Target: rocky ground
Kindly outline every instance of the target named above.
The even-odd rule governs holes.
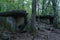
[[[37,35],[35,35],[34,40],[60,40],[60,32],[59,32],[60,30],[57,29],[54,29],[53,31],[48,31],[48,30],[45,30],[45,31],[38,31]],[[5,34],[4,34],[5,36],[4,37],[7,38],[6,40],[10,39],[9,40],[32,40],[33,39],[33,36],[31,34],[26,32],[26,33],[16,33],[14,32],[14,33],[9,32],[9,33],[5,31]],[[1,39],[0,40],[2,40],[4,38],[0,37]],[[3,33],[2,33],[3,34]],[[5,39],[4,40],[5,40]]]
[[[21,33],[11,32],[13,33],[6,31],[8,30],[6,30],[1,31],[0,29],[0,40],[34,40],[32,39],[37,40],[60,40],[60,29],[55,29],[51,27],[48,27],[49,25],[46,26],[44,23],[44,26],[40,25],[38,26],[40,26],[40,30],[38,30],[37,34],[33,37],[30,33],[26,32],[27,33]],[[45,27],[45,28],[44,29],[44,27]]]

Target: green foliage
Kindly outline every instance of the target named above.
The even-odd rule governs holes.
[[[17,9],[22,9],[26,10],[28,14],[28,18],[31,19],[32,9],[32,0],[0,0],[0,11],[4,11]],[[36,12],[37,12],[36,15],[43,15],[42,14],[43,9],[42,11],[42,5],[44,0],[39,0],[39,14],[38,13],[38,7],[35,9],[37,9]],[[51,4],[49,4],[46,10],[46,15],[53,15],[53,8]],[[10,24],[8,24],[8,23],[4,21],[5,22],[1,22],[0,24],[5,27],[9,30],[12,28],[10,28]],[[60,11],[58,11],[58,22],[60,22]],[[32,27],[28,27],[31,28],[28,30],[32,31],[33,30]],[[49,0],[47,0],[47,1],[48,1]],[[8,26],[9,26],[9,27],[8,28]]]

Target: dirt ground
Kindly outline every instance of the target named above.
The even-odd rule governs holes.
[[[60,40],[60,31],[59,33],[60,30],[56,29],[58,30],[48,31],[49,30],[43,31],[37,31],[39,32],[35,35],[34,40]],[[27,33],[7,33],[8,35],[9,40],[32,40],[33,38],[33,36],[29,33],[25,32]],[[5,36],[6,38],[6,33]],[[2,40],[1,38],[0,40]]]

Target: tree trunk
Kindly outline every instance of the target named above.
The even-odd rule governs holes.
[[[46,5],[44,4],[46,4],[46,0],[43,0],[42,11],[42,15],[46,15],[46,8],[45,10]]]
[[[54,27],[57,27],[58,21],[57,23],[58,18],[58,14],[57,7],[57,0],[52,0],[53,7],[54,13],[54,21],[53,19],[54,23]]]
[[[41,1],[38,0],[37,2],[38,12],[38,16],[37,21],[38,19],[38,25],[40,22],[40,16],[39,18],[40,14],[40,10],[39,6],[40,8],[39,2]]]
[[[51,0],[43,0],[42,10],[42,14],[45,15],[46,15],[47,9],[48,5],[49,7],[50,1]],[[49,1],[48,2],[48,3],[45,2]]]
[[[35,28],[36,24],[35,26],[36,20],[36,0],[32,0],[32,18],[31,22],[32,20],[31,25],[34,30],[35,30]]]
[[[33,37],[32,40],[34,40],[36,33],[36,0],[32,0],[32,16],[31,23],[32,29],[33,35],[32,33]]]

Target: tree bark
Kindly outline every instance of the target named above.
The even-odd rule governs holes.
[[[33,35],[32,33],[33,37],[32,40],[34,40],[36,33],[36,3],[37,1],[36,0],[32,0],[32,16],[31,23],[32,29]]]
[[[36,24],[35,26],[36,20],[36,0],[32,0],[32,16],[31,25],[33,29],[34,31],[35,29]]]
[[[54,13],[54,21],[53,19],[54,23],[54,27],[57,27],[58,21],[57,23],[58,18],[58,14],[57,7],[57,0],[52,0],[53,7]]]

